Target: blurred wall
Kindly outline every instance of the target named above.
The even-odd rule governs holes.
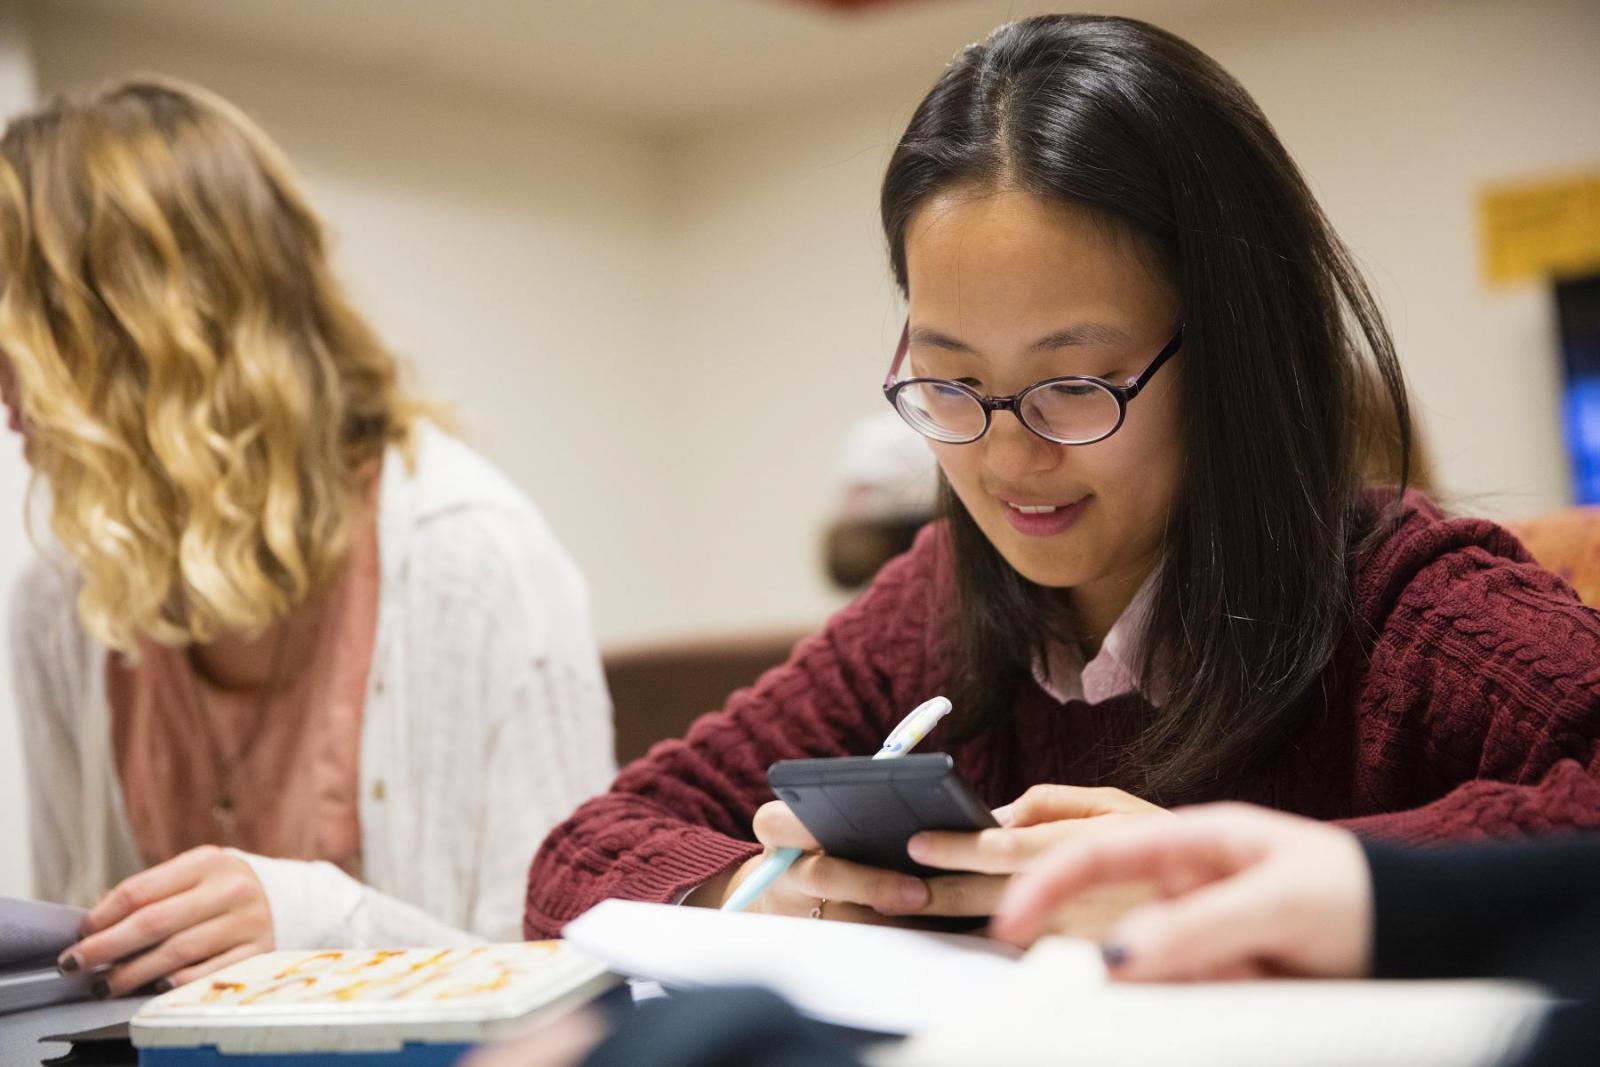
[[[25,806],[21,760],[11,688],[9,654],[0,654],[0,895],[26,893],[28,876]],[[9,590],[30,553],[22,519],[22,505],[28,474],[17,438],[0,429],[0,533],[0,590]],[[34,72],[26,29],[13,6],[0,5],[0,116],[29,107],[34,96]]]
[[[1600,6],[1586,0],[1539,0],[1518,4],[1452,2],[1327,5],[1280,14],[1261,6],[1236,19],[1166,23],[1220,60],[1253,93],[1299,162],[1333,223],[1357,254],[1389,315],[1439,481],[1453,506],[1500,516],[1535,513],[1567,502],[1567,472],[1558,434],[1558,373],[1549,293],[1537,284],[1491,293],[1480,283],[1473,199],[1484,181],[1599,162]],[[719,618],[780,617],[785,604],[824,604],[805,562],[829,488],[827,462],[848,418],[882,404],[877,388],[901,324],[876,218],[876,188],[893,143],[926,85],[892,87],[822,108],[704,132],[678,149],[679,217],[673,248],[684,257],[685,354],[710,392],[717,435],[701,441],[694,466],[708,513],[745,512],[740,522],[705,527],[703,558],[733,561],[701,606]],[[780,381],[792,407],[747,404]]]
[[[1542,0],[1513,4],[1484,0],[1319,6],[1292,20],[1250,19],[1214,35],[1198,25],[1191,34],[1252,91],[1306,174],[1337,229],[1356,252],[1389,315],[1441,482],[1460,508],[1505,517],[1558,507],[1570,499],[1559,430],[1559,378],[1552,296],[1535,283],[1492,293],[1481,283],[1475,199],[1485,182],[1571,168],[1600,168],[1600,61],[1600,5],[1588,0]]]
[[[713,629],[813,624],[840,601],[823,586],[815,552],[836,448],[848,423],[883,404],[877,390],[902,314],[889,280],[876,219],[877,184],[891,146],[928,81],[890,83],[733,124],[665,133],[573,119],[529,101],[408,86],[401,72],[356,75],[309,59],[84,25],[67,3],[33,7],[33,66],[42,92],[139,68],[200,80],[253,113],[295,160],[339,237],[339,260],[360,301],[432,394],[460,403],[469,437],[533,496],[589,577],[601,638],[613,644]],[[1473,199],[1483,181],[1599,161],[1600,7],[1587,0],[1419,0],[1405,5],[1362,1],[1336,5],[1243,4],[1236,13],[1161,20],[1213,54],[1256,95],[1369,273],[1391,315],[1441,480],[1462,507],[1508,516],[1557,506],[1566,499],[1549,299],[1537,286],[1490,294],[1479,284]],[[0,445],[0,566],[13,567],[19,468]],[[1036,4],[964,0],[973,15],[971,36]],[[0,696],[0,791],[16,788],[8,701]],[[26,86],[27,50],[0,49],[0,84]],[[15,848],[0,851],[0,892],[22,886]],[[1,794],[0,841],[17,840],[12,794]],[[6,88],[0,107],[26,99]]]

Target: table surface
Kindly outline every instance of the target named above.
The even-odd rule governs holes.
[[[89,1001],[52,1005],[0,1016],[0,1063],[10,1067],[36,1067],[45,1059],[66,1054],[70,1047],[64,1043],[40,1044],[40,1038],[53,1034],[73,1033],[128,1021],[148,998],[128,998],[111,1001]]]

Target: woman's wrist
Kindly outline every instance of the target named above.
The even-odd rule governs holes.
[[[681,901],[682,905],[699,907],[720,908],[734,889],[744,878],[752,864],[758,863],[763,859],[764,853],[749,858],[723,871],[691,890]]]

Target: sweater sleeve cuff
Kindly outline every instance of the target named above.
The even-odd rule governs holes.
[[[361,904],[363,887],[334,865],[321,861],[310,862],[265,857],[229,848],[228,853],[246,863],[263,887],[272,917],[275,948],[300,949],[335,947],[339,943],[341,928]]]
[[[633,882],[635,890],[629,894],[633,899],[665,903],[677,900],[710,879],[760,853],[763,849],[759,844],[733,838],[699,827],[687,827],[653,847],[648,855],[639,855],[640,868]]]
[[[565,924],[604,899],[615,898],[654,903],[681,903],[693,890],[720,873],[762,852],[760,844],[732,838],[701,826],[679,826],[652,836],[648,842],[612,860],[617,870],[614,877],[603,882],[592,899],[573,899],[553,887],[530,883],[524,929],[526,938],[556,937]]]
[[[1600,781],[1578,761],[1567,759],[1556,763],[1536,785],[1484,780],[1467,781],[1434,802],[1409,810],[1376,814],[1336,821],[1359,836],[1410,845],[1435,845],[1504,836],[1547,833],[1574,828],[1600,828]]]

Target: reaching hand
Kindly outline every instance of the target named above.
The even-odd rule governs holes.
[[[926,832],[915,835],[908,844],[911,857],[926,865],[959,872],[927,879],[932,899],[918,915],[988,917],[993,915],[1014,876],[1051,848],[1066,842],[1119,831],[1149,822],[1167,822],[1168,811],[1118,789],[1039,784],[994,814],[1003,826],[975,833]],[[1128,908],[1149,898],[1149,889],[1139,885],[1124,885],[1086,893],[1057,916],[1059,931],[1083,937],[1098,937]]]
[[[1152,882],[1163,899],[1137,907],[1117,923],[1105,939],[1105,955],[1115,977],[1126,980],[1162,981],[1252,977],[1275,974],[1350,978],[1368,973],[1371,961],[1372,891],[1364,854],[1352,833],[1315,821],[1240,804],[1220,804],[1180,810],[1177,818],[1130,826],[1114,834],[1088,836],[1056,848],[1010,886],[992,923],[995,936],[1023,945],[1056,928],[1055,912],[1087,889],[1138,880]]]

